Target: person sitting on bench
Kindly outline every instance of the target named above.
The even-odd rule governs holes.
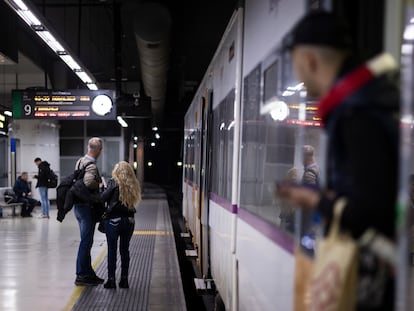
[[[32,195],[30,187],[27,181],[28,179],[28,173],[26,172],[22,172],[21,176],[18,177],[13,187],[13,191],[14,191],[17,197],[17,202],[19,202],[23,203],[22,207],[21,208],[21,216],[24,217],[31,217],[33,216],[31,214],[38,201],[34,199],[30,196]]]

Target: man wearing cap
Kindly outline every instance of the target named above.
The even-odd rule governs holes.
[[[395,77],[397,67],[390,55],[382,54],[362,65],[356,62],[350,33],[345,23],[338,17],[324,11],[315,11],[307,15],[296,24],[287,40],[287,45],[291,52],[293,67],[298,79],[304,82],[309,98],[318,100],[318,113],[322,120],[327,134],[327,182],[325,191],[319,192],[309,188],[291,187],[284,185],[279,186],[279,194],[299,206],[320,212],[327,224],[331,222],[334,203],[341,197],[345,197],[347,201],[341,220],[341,227],[357,239],[370,227],[391,240],[395,240],[394,209],[397,195],[398,173],[399,109],[399,92]],[[357,310],[393,310],[393,281],[388,279],[385,293],[378,294],[381,301],[367,309],[359,304]]]

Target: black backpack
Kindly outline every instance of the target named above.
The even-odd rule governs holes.
[[[58,183],[58,177],[55,172],[51,169],[49,169],[47,180],[47,188],[56,188]]]
[[[62,179],[59,185],[57,186],[56,191],[57,195],[56,196],[56,200],[58,212],[58,221],[62,221],[65,215],[69,211],[67,208],[65,211],[65,202],[67,198],[67,194],[72,187],[78,180],[82,180],[85,174],[86,168],[94,162],[88,162],[83,168],[79,169],[79,167],[71,174]]]

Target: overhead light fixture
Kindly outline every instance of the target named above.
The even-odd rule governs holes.
[[[79,64],[73,59],[71,55],[64,54],[66,55],[59,55],[59,56],[73,71],[77,70],[81,70],[81,68]]]
[[[159,128],[155,126],[151,129],[154,131],[157,131],[158,129]]]
[[[84,66],[73,55],[65,45],[63,40],[59,40],[57,34],[54,34],[48,26],[42,21],[43,17],[37,13],[35,9],[30,8],[23,0],[4,0],[40,38],[63,60],[66,64],[86,85],[90,90],[97,90],[98,88],[92,76]]]
[[[13,115],[11,111],[6,110],[5,109],[4,114],[10,117],[14,116]]]
[[[125,121],[121,116],[117,116],[117,120],[120,125],[125,128],[129,126],[128,125]]]
[[[160,135],[157,133],[155,133],[155,137],[156,139],[160,139]]]
[[[96,84],[92,83],[88,83],[86,84],[89,89],[92,90],[98,90],[98,88]]]
[[[83,82],[86,84],[91,83],[93,83],[92,80],[86,72],[82,71],[75,71],[75,73],[81,80]]]

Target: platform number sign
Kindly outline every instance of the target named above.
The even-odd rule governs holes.
[[[87,90],[66,90],[62,91],[46,90],[41,91],[25,90],[13,90],[13,115],[15,119],[44,119],[77,120],[85,120],[116,119],[116,108],[113,101],[114,95],[112,90],[99,90],[95,91]]]

